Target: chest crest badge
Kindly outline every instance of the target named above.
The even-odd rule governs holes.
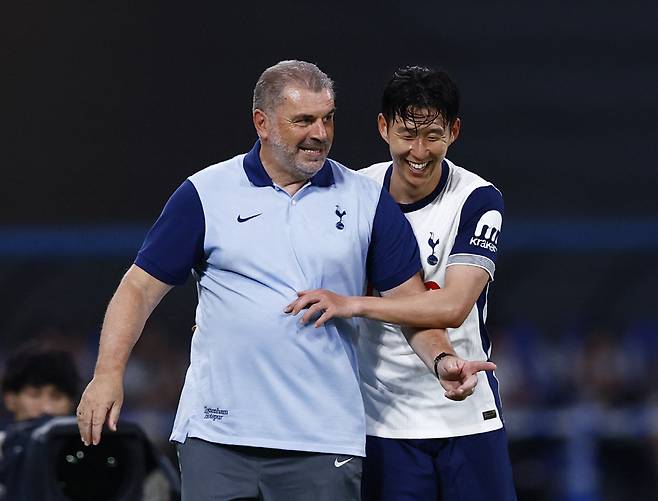
[[[435,254],[435,248],[439,243],[439,239],[434,240],[434,233],[430,231],[430,237],[428,241],[428,245],[430,246],[431,250],[431,254],[427,258],[427,263],[432,266],[438,265],[438,259]]]
[[[343,217],[346,215],[346,211],[341,209],[339,205],[336,205],[336,209],[335,213],[336,215],[339,219],[335,226],[339,230],[343,230],[345,226],[343,222],[342,221]]]

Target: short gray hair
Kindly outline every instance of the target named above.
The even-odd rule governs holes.
[[[314,92],[319,92],[326,89],[334,96],[333,81],[313,63],[295,60],[286,60],[278,63],[266,69],[261,75],[254,88],[252,111],[258,109],[265,111],[271,111],[281,102],[284,89],[289,85],[300,85]]]

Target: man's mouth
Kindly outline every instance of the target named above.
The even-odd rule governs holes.
[[[322,158],[325,154],[326,149],[322,146],[307,146],[301,145],[297,148],[302,152],[308,157],[315,158],[313,159],[318,159]]]
[[[420,172],[424,171],[429,165],[432,162],[428,161],[422,163],[418,163],[408,160],[407,159],[408,164],[409,164],[413,171]]]

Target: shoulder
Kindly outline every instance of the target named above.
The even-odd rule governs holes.
[[[349,187],[361,191],[376,194],[378,197],[382,187],[381,183],[380,183],[368,176],[362,175],[361,171],[355,171],[332,159],[329,159],[332,165],[335,183],[337,187]]]
[[[219,185],[215,182],[218,178],[222,179],[222,185],[229,183],[232,177],[239,177],[242,172],[242,162],[246,154],[239,154],[232,158],[209,166],[193,174],[188,178],[197,189],[201,188],[208,184],[211,184],[216,187]]]
[[[504,200],[502,194],[495,185],[476,174],[450,162],[451,173],[454,177],[454,190],[460,194],[461,208],[459,222],[461,228],[477,222],[478,229],[486,224],[490,227],[496,227],[500,232],[504,210]]]
[[[358,173],[365,176],[375,180],[382,184],[385,176],[388,169],[391,164],[391,160],[383,162],[376,163],[364,168],[359,170]]]
[[[467,198],[475,191],[487,193],[494,198],[499,198],[502,202],[502,193],[494,184],[475,173],[460,166],[447,159],[446,160],[450,168],[449,189],[460,192]]]

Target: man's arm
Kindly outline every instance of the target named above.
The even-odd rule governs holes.
[[[462,325],[487,283],[490,277],[487,271],[479,267],[467,265],[452,265],[447,268],[444,289],[427,291],[423,288],[420,292],[416,290],[407,295],[385,295],[381,297],[341,296],[323,289],[300,292],[297,300],[286,308],[286,312],[295,315],[304,309],[308,308],[302,319],[306,323],[322,312],[315,322],[316,328],[333,317],[347,318],[358,316],[391,323],[415,327],[452,328]]]
[[[455,354],[445,330],[400,326],[410,346],[431,372],[436,374],[447,398],[454,400],[462,400],[472,394],[477,383],[476,373],[483,370],[495,370],[496,366],[492,362],[467,361],[460,358]],[[315,324],[319,326],[331,318],[339,316],[350,317],[356,315],[338,315],[339,309],[335,304],[328,305],[334,299],[342,300],[361,299],[357,297],[351,297],[339,296],[327,290],[310,291],[308,295],[312,297],[315,292],[323,296],[323,300],[312,305],[301,320],[307,322],[322,312]],[[394,303],[406,303],[407,299],[417,298],[420,294],[424,294],[425,287],[418,273],[400,285],[383,293],[384,297],[375,299],[384,300]],[[286,312],[296,314],[303,309],[303,296],[287,308]],[[441,357],[435,367],[435,360],[442,352],[450,355]]]
[[[299,300],[291,305],[290,311],[296,313],[309,306],[317,306],[316,311],[329,312],[318,320],[324,321],[332,317],[344,317],[361,316],[382,321],[413,326],[429,326],[439,328],[453,328],[461,326],[489,281],[494,276],[498,245],[504,210],[502,194],[491,184],[475,189],[469,196],[461,209],[459,229],[451,249],[443,288],[420,293],[413,296],[393,300],[387,297],[341,297],[327,291],[318,290],[302,292]],[[484,241],[487,245],[480,245]]]
[[[123,400],[123,377],[129,356],[143,329],[146,321],[154,309],[172,286],[155,278],[134,264],[124,276],[108,307],[101,332],[99,352],[93,378],[84,391],[77,412],[78,425],[82,441],[87,445],[92,444],[96,445],[100,442],[102,427],[107,419],[109,428],[115,431]]]

